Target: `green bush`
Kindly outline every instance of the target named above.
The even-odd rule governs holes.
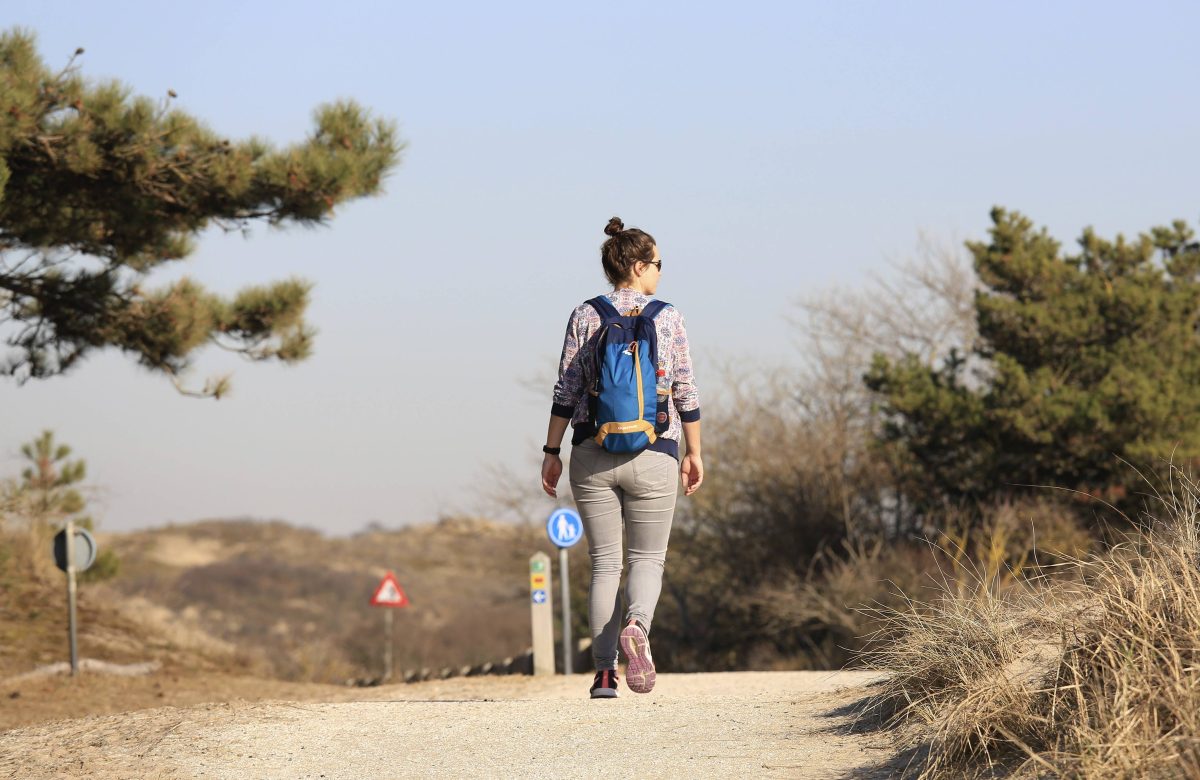
[[[112,549],[102,549],[98,553],[94,564],[79,575],[79,581],[92,583],[107,580],[116,576],[120,570],[120,558]]]

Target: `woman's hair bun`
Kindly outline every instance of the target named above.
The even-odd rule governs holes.
[[[610,236],[614,236],[624,230],[624,225],[619,217],[612,217],[603,231]]]

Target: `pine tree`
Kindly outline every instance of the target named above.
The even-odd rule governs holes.
[[[53,431],[46,430],[37,438],[21,446],[21,453],[28,465],[22,472],[19,490],[26,496],[26,510],[32,520],[46,525],[82,511],[85,505],[84,497],[74,486],[86,477],[86,463],[82,460],[67,461],[71,454],[71,448],[64,444],[55,444]],[[90,520],[79,518],[86,527],[91,527]]]
[[[311,285],[297,278],[245,289],[225,299],[187,278],[160,289],[147,289],[146,278],[154,269],[188,257],[198,233],[210,225],[239,230],[253,222],[312,225],[325,223],[340,203],[380,192],[382,180],[397,163],[401,148],[392,122],[376,119],[351,101],[318,107],[313,134],[304,142],[280,150],[257,138],[231,143],[173,106],[174,92],[158,101],[136,95],[118,82],[90,83],[80,75],[74,56],[64,69],[53,71],[39,59],[32,35],[19,30],[0,35],[0,328],[11,350],[0,362],[0,373],[20,382],[63,374],[91,351],[112,347],[131,355],[140,365],[169,376],[182,391],[179,377],[199,349],[212,343],[256,360],[299,361],[310,353],[312,332],[303,318]],[[219,397],[228,387],[223,379],[198,394]]]
[[[1132,241],[1100,239],[1091,229],[1083,231],[1077,254],[1063,254],[1058,243],[1024,216],[997,208],[992,211],[991,241],[967,243],[983,288],[975,299],[979,340],[971,357],[954,353],[932,369],[913,356],[893,362],[878,355],[865,381],[879,395],[885,422],[879,438],[908,477],[908,492],[920,508],[946,501],[977,502],[1054,487],[1095,495],[1117,502],[1146,487],[1134,469],[1156,468],[1167,457],[1186,464],[1200,456],[1200,352],[1196,329],[1200,310],[1200,246],[1184,221],[1156,228]]]
[[[45,430],[39,437],[21,446],[21,454],[28,465],[22,471],[20,481],[0,480],[0,530],[4,529],[8,521],[19,519],[27,532],[26,540],[34,554],[46,549],[52,533],[65,525],[68,518],[79,528],[94,530],[96,524],[92,518],[81,514],[86,507],[86,500],[77,486],[86,478],[86,465],[84,460],[69,460],[73,450],[65,444],[56,444],[52,430]],[[80,574],[80,582],[93,582],[112,578],[120,572],[120,559],[112,548],[99,549],[93,565]]]

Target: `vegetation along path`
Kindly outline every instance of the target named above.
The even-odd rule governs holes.
[[[749,672],[660,676],[654,692],[643,696],[624,691],[618,700],[591,700],[586,697],[590,676],[468,678],[364,690],[351,701],[225,703],[186,708],[164,708],[51,723],[0,734],[0,777],[191,778],[559,777],[699,777],[880,778],[892,776],[890,747],[881,735],[850,733],[852,704],[862,698],[873,675],[861,672]]]

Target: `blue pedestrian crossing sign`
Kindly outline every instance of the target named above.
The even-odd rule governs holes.
[[[567,548],[578,542],[583,537],[583,526],[579,513],[573,509],[567,508],[557,508],[548,518],[546,527],[548,536],[551,542],[561,548]]]
[[[543,589],[534,589],[531,596],[533,604],[544,604],[547,600],[547,592]]]

